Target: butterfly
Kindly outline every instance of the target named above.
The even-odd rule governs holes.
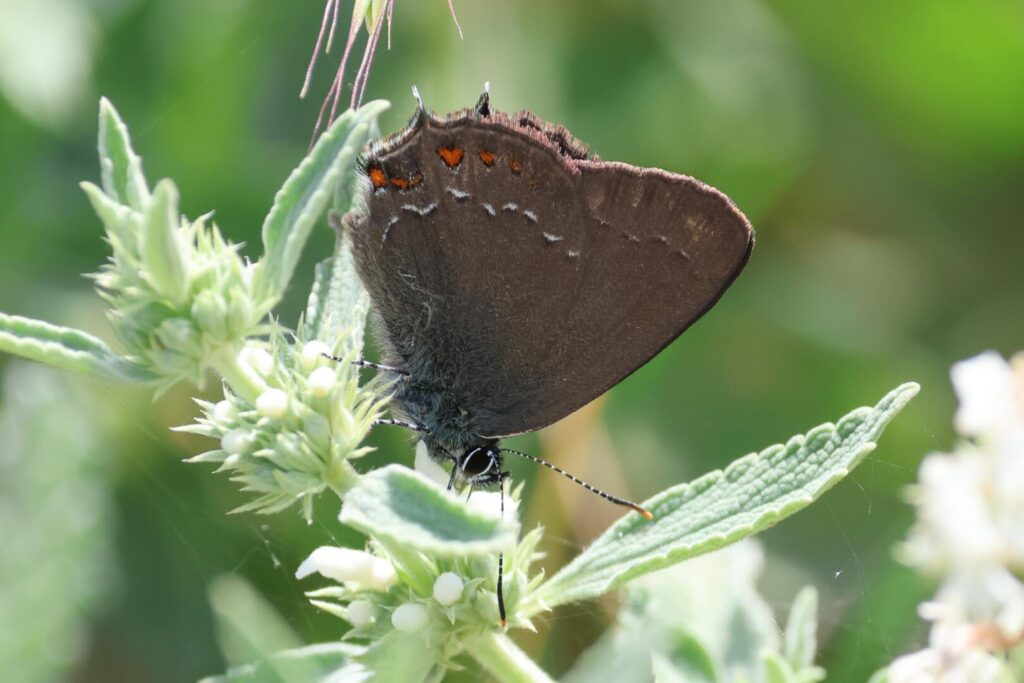
[[[449,486],[499,486],[504,477],[503,455],[516,454],[557,470],[605,498],[650,517],[650,513],[633,502],[600,491],[539,458],[500,446],[501,438],[540,430],[598,397],[651,359],[712,307],[744,268],[755,240],[750,223],[726,195],[692,177],[598,159],[563,127],[553,125],[526,111],[512,115],[492,110],[487,90],[474,107],[438,117],[420,103],[406,128],[374,145],[360,162],[367,184],[365,207],[343,219],[359,276],[368,291],[376,316],[382,363],[362,363],[397,376],[390,407],[395,419],[381,421],[419,431],[433,459],[452,465]],[[504,621],[499,572],[499,607]]]

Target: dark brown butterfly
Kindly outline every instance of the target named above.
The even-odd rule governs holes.
[[[401,374],[391,406],[399,424],[419,430],[435,460],[452,462],[452,482],[478,487],[499,483],[505,475],[501,455],[511,451],[499,447],[499,439],[548,426],[602,394],[656,355],[715,304],[744,267],[754,242],[751,224],[724,194],[688,176],[597,159],[565,129],[547,123],[528,112],[512,115],[491,110],[486,91],[475,107],[439,118],[420,105],[406,128],[373,147],[362,164],[369,186],[365,210],[345,219],[356,265],[377,314],[384,369]],[[603,497],[650,515],[634,503],[602,493]]]

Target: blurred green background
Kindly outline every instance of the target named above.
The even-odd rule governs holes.
[[[599,486],[640,499],[874,400],[905,379],[921,381],[923,393],[889,430],[872,458],[817,504],[762,536],[768,552],[763,591],[782,615],[800,584],[821,590],[821,662],[834,682],[857,682],[924,639],[914,607],[933,587],[896,564],[891,551],[911,520],[901,496],[923,454],[952,445],[950,363],[990,347],[1008,353],[1024,346],[1024,229],[1024,6],[1019,2],[936,0],[806,2],[742,0],[455,0],[465,39],[460,42],[443,0],[397,1],[390,51],[380,50],[366,96],[394,102],[381,124],[387,133],[401,126],[414,109],[409,87],[417,83],[429,107],[444,111],[472,104],[488,79],[497,109],[526,109],[567,126],[603,157],[695,175],[727,192],[754,222],[759,239],[747,271],[708,317],[596,406],[520,445],[568,467]],[[0,400],[0,524],[5,558],[0,561],[0,657],[20,661],[24,680],[183,682],[224,669],[205,589],[214,577],[231,571],[248,578],[308,642],[338,638],[345,625],[310,608],[292,574],[303,557],[320,543],[360,543],[333,522],[337,502],[322,500],[319,523],[308,527],[292,512],[269,518],[223,514],[244,499],[230,482],[180,460],[206,447],[202,440],[168,432],[197,414],[185,385],[154,402],[148,393],[27,368],[3,356],[4,391]],[[303,155],[337,55],[322,61],[309,100],[296,98],[321,18],[322,3],[266,0],[0,0],[0,310],[78,326],[109,338],[101,303],[83,277],[107,257],[100,226],[76,183],[99,178],[95,149],[97,98],[109,96],[126,119],[150,179],[173,177],[190,217],[213,209],[224,233],[257,256],[259,228],[276,189]],[[620,513],[550,474],[512,463],[526,484],[527,522],[548,526],[546,567],[555,568]],[[615,614],[610,601],[557,611],[518,641],[554,675],[562,674]],[[311,242],[307,265],[280,312],[293,325],[315,262],[330,252],[332,237],[326,228]],[[367,465],[412,459],[405,436],[380,430]]]

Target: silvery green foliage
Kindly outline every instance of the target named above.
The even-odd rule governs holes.
[[[86,642],[85,631],[90,610],[110,584],[113,571],[113,512],[107,482],[110,470],[89,398],[72,384],[60,380],[50,371],[35,365],[11,363],[7,368],[0,397],[0,498],[0,537],[4,544],[0,557],[0,671],[4,680],[32,683],[59,680],[78,659]]]
[[[565,683],[593,683],[654,680],[660,683],[812,683],[824,679],[824,671],[813,665],[816,635],[816,590],[807,586],[794,599],[784,633],[780,633],[769,606],[757,591],[756,582],[764,563],[760,546],[748,540],[675,567],[649,574],[628,585],[624,609],[619,614],[618,623],[584,654],[564,679]]]
[[[316,353],[302,353],[306,345],[291,344],[276,333],[269,342],[269,351],[255,346],[255,359],[254,368],[267,387],[252,401],[225,389],[225,398],[216,404],[197,400],[203,414],[196,424],[177,428],[216,439],[220,447],[191,458],[189,462],[219,464],[218,472],[226,472],[255,498],[234,512],[257,511],[268,515],[300,502],[306,520],[312,521],[313,496],[329,488],[342,492],[353,483],[355,474],[347,462],[373,450],[362,444],[375,421],[381,414],[387,400],[373,390],[359,385],[357,368],[351,362],[331,362],[318,353],[321,346],[327,353],[336,350],[321,344],[312,346]]]
[[[234,511],[277,512],[299,502],[306,520],[311,522],[314,496],[330,487],[341,495],[357,481],[348,461],[371,452],[362,442],[385,407],[387,386],[377,382],[360,385],[358,369],[352,362],[361,356],[364,330],[369,304],[344,243],[339,241],[338,254],[318,266],[316,279],[305,314],[292,343],[281,334],[274,334],[267,345],[250,345],[240,353],[241,364],[257,375],[264,388],[253,399],[240,396],[226,387],[224,399],[216,404],[198,400],[204,415],[193,425],[177,428],[217,439],[220,447],[191,458],[190,462],[214,462],[257,497]],[[344,359],[340,362],[327,359],[326,353]]]
[[[389,386],[378,378],[362,384],[351,361],[360,357],[369,302],[357,278],[345,240],[339,239],[335,254],[319,266],[307,310],[293,332],[267,318],[288,285],[310,231],[333,199],[336,211],[347,211],[359,198],[355,161],[386,104],[376,102],[341,116],[282,187],[263,226],[264,257],[247,264],[204,217],[192,222],[178,216],[176,188],[167,180],[150,190],[125,128],[108,102],[101,104],[100,144],[102,185],[85,188],[105,226],[114,255],[97,278],[126,355],[83,333],[27,319],[0,315],[0,348],[46,363],[111,379],[154,382],[159,389],[185,378],[200,384],[208,367],[223,378],[224,399],[216,403],[200,402],[202,417],[184,429],[216,439],[219,446],[192,460],[217,463],[255,497],[239,511],[277,512],[298,502],[310,520],[313,495],[330,490],[343,502],[339,520],[369,537],[365,549],[320,547],[297,569],[300,579],[316,572],[332,581],[309,594],[317,606],[349,622],[354,648],[295,648],[294,643],[260,639],[247,651],[226,643],[234,662],[253,651],[254,666],[230,671],[226,680],[242,680],[263,670],[322,669],[325,654],[334,667],[321,680],[439,681],[461,656],[472,657],[498,681],[549,681],[547,675],[511,642],[499,620],[496,600],[498,552],[503,554],[508,628],[532,628],[532,619],[555,606],[597,597],[645,575],[735,543],[806,507],[864,459],[887,424],[918,391],[914,383],[898,387],[873,408],[862,408],[785,443],[740,458],[726,469],[662,491],[643,505],[656,516],[649,522],[631,511],[553,578],[530,570],[543,536],[540,527],[521,535],[515,510],[519,492],[506,490],[504,516],[497,492],[476,492],[468,504],[445,489],[447,474],[424,456],[414,473],[395,465],[360,475],[350,462],[370,452],[362,442],[387,403]],[[812,683],[821,673],[813,667],[813,594],[798,597],[784,638],[766,628],[769,617],[747,577],[745,592],[733,584],[720,590],[736,598],[729,608],[731,630],[727,645],[700,631],[697,615],[673,625],[637,664],[625,654],[608,666],[637,666],[662,680],[763,681],[770,683]],[[648,601],[622,617],[654,620]],[[240,591],[221,585],[214,597],[238,596]],[[265,649],[279,647],[288,651],[275,656]]]
[[[669,489],[643,504],[656,515],[650,523],[629,512],[571,563],[548,580],[526,572],[542,531],[530,531],[509,558],[506,594],[510,626],[532,627],[531,619],[553,606],[593,598],[622,586],[641,586],[632,595],[636,609],[623,615],[625,627],[611,634],[576,680],[702,680],[718,682],[815,683],[823,673],[813,665],[816,598],[812,590],[797,596],[784,637],[780,637],[769,610],[752,586],[761,562],[750,550],[714,555],[729,567],[711,565],[708,580],[670,576],[672,586],[644,600],[643,575],[730,545],[806,507],[869,454],[887,423],[917,394],[918,385],[906,384],[887,395],[873,408],[859,408],[838,421],[738,460],[727,469]],[[438,681],[457,653],[471,654],[499,680],[546,680],[546,676],[496,628],[493,546],[505,532],[497,522],[489,524],[466,506],[453,506],[443,486],[446,475],[425,457],[416,465],[425,475],[423,479],[392,466],[362,477],[347,493],[340,519],[373,538],[367,551],[319,548],[298,571],[301,578],[317,571],[337,584],[309,593],[317,605],[352,624],[351,636],[367,643],[367,650],[356,658],[382,681]],[[451,614],[439,602],[431,585],[454,572],[466,586],[481,586],[459,613]],[[651,622],[665,622],[662,637],[650,639]],[[675,602],[663,599],[662,592],[674,594]]]
[[[511,627],[534,628],[529,621],[518,618],[518,605],[543,579],[543,574],[529,572],[543,531],[538,527],[505,547],[469,546],[454,541],[446,550],[431,542],[405,544],[391,539],[371,542],[366,552],[321,547],[299,569],[300,578],[317,572],[337,583],[306,593],[316,606],[351,623],[346,639],[367,643],[366,650],[351,659],[377,675],[374,680],[415,681],[439,679],[460,654],[472,654],[477,643],[491,638],[500,627],[496,596],[497,550],[504,550],[504,594]],[[502,521],[495,506],[492,510],[472,510],[466,522],[488,517],[495,522]],[[433,483],[427,501],[442,496],[450,502],[462,502]],[[506,520],[512,515],[520,493],[508,491]],[[395,568],[393,573],[367,570],[376,563]],[[342,509],[353,504],[348,497]]]
[[[99,126],[100,186],[85,182],[82,186],[102,222],[112,251],[109,261],[94,278],[102,296],[111,306],[108,315],[126,352],[120,354],[92,335],[34,320],[0,314],[0,350],[109,380],[153,382],[161,391],[184,378],[202,386],[208,368],[214,369],[241,395],[253,401],[267,386],[237,358],[249,339],[264,337],[278,328],[266,318],[287,287],[310,231],[334,197],[342,180],[351,188],[356,157],[376,128],[376,118],[388,105],[377,101],[339,117],[281,188],[263,225],[264,256],[255,263],[246,262],[205,215],[193,221],[179,215],[177,189],[171,180],[162,180],[152,190],[143,174],[140,157],[133,151],[127,129],[110,102],[101,100]]]
[[[596,597],[640,575],[725,546],[771,526],[810,504],[845,476],[872,451],[885,427],[919,391],[919,385],[908,382],[889,393],[874,407],[858,408],[833,424],[823,424],[786,442],[734,460],[725,470],[711,472],[694,481],[668,488],[642,504],[655,515],[650,523],[635,515],[626,515],[540,588],[530,612],[573,601]]]

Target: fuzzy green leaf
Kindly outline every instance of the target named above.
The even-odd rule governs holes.
[[[102,186],[106,194],[113,199],[138,211],[143,211],[148,203],[150,194],[141,168],[141,158],[133,151],[127,128],[112,104],[105,97],[100,102],[98,147],[101,167]]]
[[[419,473],[402,466],[391,465],[365,474],[346,494],[340,516],[341,522],[384,542],[439,556],[460,556],[492,554],[514,546],[517,528],[511,522],[476,511]]]
[[[316,672],[310,680],[323,680],[354,681],[365,680],[358,677],[349,679],[342,676],[340,670],[350,667],[362,670],[361,666],[350,664],[352,658],[362,653],[364,648],[346,643],[335,642],[314,645],[278,652],[270,656],[267,661],[234,667],[222,675],[203,678],[199,683],[265,683],[283,680],[276,672],[282,669],[289,670],[299,665],[304,670],[312,670]],[[302,679],[295,679],[297,683]]]
[[[280,681],[284,683],[303,683],[320,679],[325,669],[323,656],[328,654],[327,661],[333,669],[340,666],[351,653],[325,652],[319,649],[300,648],[300,640],[291,628],[247,582],[236,576],[227,575],[216,578],[210,585],[210,599],[218,624],[218,639],[227,661],[231,664],[251,663],[229,671],[222,681]]]
[[[274,204],[264,222],[262,233],[265,253],[258,270],[259,285],[256,289],[265,299],[274,300],[280,298],[287,286],[314,225],[330,202],[339,183],[351,184],[351,176],[356,173],[356,160],[366,143],[379,115],[390,106],[386,101],[373,101],[354,111],[346,111],[317,142],[313,150],[290,176],[275,197]]]
[[[818,603],[817,592],[812,586],[807,586],[798,593],[790,610],[784,637],[784,654],[794,671],[800,671],[813,665],[816,648],[817,628],[817,609]]]
[[[4,351],[59,368],[88,374],[100,379],[110,381],[142,382],[154,379],[154,375],[145,368],[118,355],[101,340],[81,331],[27,318],[0,313],[0,351]]]
[[[141,271],[154,289],[176,305],[182,304],[188,298],[188,268],[182,248],[179,235],[178,192],[172,181],[164,179],[157,184],[144,216],[142,228]]]
[[[859,408],[841,419],[837,425],[824,424],[807,433],[735,461],[724,470],[710,473],[695,481],[669,488],[643,504],[655,517],[651,522],[632,512],[613,525],[587,549],[540,588],[535,595],[536,605],[530,613],[540,612],[544,608],[599,596],[638,576],[730,544],[773,525],[810,504],[850,472],[871,452],[885,427],[919,390],[918,384],[907,383],[890,392],[875,408]]]
[[[335,256],[317,265],[315,282],[310,294],[304,321],[309,339],[315,339],[323,341],[333,348],[339,338],[349,339],[353,345],[361,345],[366,318],[369,308],[369,298],[356,273],[353,260],[346,240],[341,239]],[[360,349],[343,348],[335,351],[343,355],[351,350],[359,353]]]
[[[714,659],[703,642],[695,635],[681,628],[676,628],[668,636],[667,656],[656,652],[651,655],[655,681],[659,683],[669,683],[674,680],[689,683],[716,683],[719,679]]]

